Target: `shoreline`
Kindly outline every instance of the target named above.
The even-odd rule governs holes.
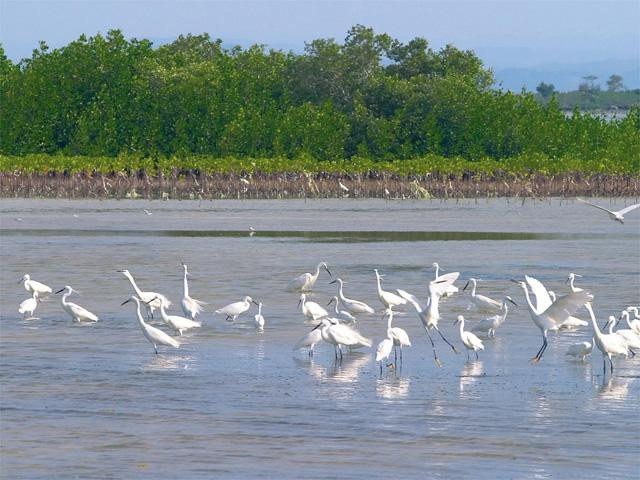
[[[317,173],[313,174],[295,173],[268,174],[264,173],[245,174],[219,173],[208,174],[191,172],[149,176],[145,172],[131,175],[115,174],[111,175],[79,173],[74,174],[56,173],[42,174],[0,173],[0,198],[29,198],[198,199],[270,199],[335,198],[380,198],[409,199],[454,198],[539,197],[599,196],[604,197],[636,197],[640,195],[640,176],[629,175],[565,173],[557,175],[533,174],[527,177],[510,174],[469,174],[459,175],[449,174],[403,175],[372,171],[360,174]]]

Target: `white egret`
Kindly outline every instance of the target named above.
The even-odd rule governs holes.
[[[203,307],[206,303],[193,298],[189,296],[189,290],[187,276],[190,275],[186,264],[182,263],[183,271],[183,297],[181,301],[182,309],[185,315],[194,320],[196,315],[202,313]]]
[[[165,296],[156,292],[148,291],[141,291],[134,280],[131,274],[128,270],[117,270],[127,277],[134,289],[138,298],[144,303],[147,310],[147,316],[153,318],[153,312],[160,307],[161,304],[164,304],[165,308],[169,308],[171,306],[172,302],[168,300]]]
[[[184,331],[189,330],[193,328],[198,328],[202,326],[202,323],[194,321],[191,319],[175,315],[168,315],[164,306],[161,302],[160,307],[161,316],[164,322],[178,334],[182,335]]]
[[[325,317],[321,321],[319,325],[314,328],[320,329],[322,335],[322,339],[328,343],[334,345],[335,354],[337,359],[339,351],[340,358],[342,358],[342,353],[341,346],[345,346],[354,348],[363,347],[371,347],[371,341],[352,328],[343,324],[339,324],[336,319]]]
[[[63,309],[71,316],[73,320],[78,322],[89,321],[95,322],[99,320],[97,316],[83,307],[71,302],[66,301],[72,292],[79,293],[70,286],[65,286],[65,287],[54,293],[57,293],[66,292],[62,295],[61,304]]]
[[[298,305],[301,309],[303,314],[313,320],[317,320],[324,317],[328,316],[330,314],[324,308],[317,303],[312,301],[307,301],[305,294],[301,294],[299,300]]]
[[[287,287],[287,290],[292,291],[300,291],[304,292],[311,291],[317,280],[319,276],[321,267],[322,268],[327,271],[327,272],[331,277],[331,273],[327,266],[326,262],[320,262],[316,268],[315,274],[307,273],[302,274],[297,277],[290,282]]]
[[[457,280],[460,274],[459,272],[453,272],[447,273],[443,275],[439,275],[439,271],[442,270],[437,262],[433,262],[432,266],[435,270],[435,277],[433,281],[432,287],[436,293],[437,293],[441,296],[447,297],[452,295],[458,292],[459,288],[452,284]]]
[[[264,329],[265,321],[264,317],[262,316],[261,311],[263,304],[262,302],[259,302],[258,307],[258,312],[254,317],[255,325],[257,329],[262,330]]]
[[[315,345],[322,341],[322,337],[321,330],[317,329],[319,325],[300,339],[293,348],[293,350],[296,350],[304,348],[309,348],[308,356],[312,356]]]
[[[327,304],[335,303],[334,308],[335,306],[335,313],[334,317],[341,321],[339,322],[346,323],[355,323],[357,319],[346,310],[339,310],[339,301],[337,296],[334,296]]]
[[[570,283],[570,287],[572,292],[582,291],[584,289],[579,288],[574,285],[575,279],[577,277],[582,277],[582,275],[576,274],[572,272],[571,272],[568,277],[565,283],[569,282]]]
[[[532,277],[525,276],[527,282],[512,280],[511,281],[521,286],[524,292],[531,318],[535,324],[541,331],[543,338],[543,344],[536,355],[532,360],[533,364],[539,362],[548,345],[547,336],[548,330],[557,331],[560,325],[580,307],[593,299],[592,295],[584,291],[573,293],[560,297],[548,306],[542,306],[537,296],[537,307],[532,304],[527,286],[527,284],[531,285],[531,281]]]
[[[640,207],[640,204],[636,204],[628,206],[618,211],[612,211],[608,209],[577,197],[576,199],[581,202],[604,211],[608,213],[610,218],[615,221],[617,221],[622,224],[624,224],[624,215],[629,212]]]
[[[502,306],[502,303],[496,300],[490,298],[484,295],[476,294],[477,279],[471,277],[463,289],[464,292],[470,283],[472,285],[471,296],[471,300],[472,304],[476,306],[480,310],[491,310],[493,311],[500,310]]]
[[[385,309],[389,309],[399,305],[403,305],[407,303],[406,299],[391,292],[386,291],[382,290],[381,285],[381,278],[383,278],[383,275],[379,274],[378,270],[374,269],[375,274],[376,276],[378,297],[385,307]]]
[[[456,353],[458,353],[455,347],[444,336],[437,326],[440,319],[439,308],[439,300],[440,296],[432,287],[433,281],[428,284],[429,299],[426,307],[422,307],[415,296],[405,291],[398,289],[396,292],[414,306],[417,314],[423,325],[432,346],[435,362],[440,368],[442,365],[437,354],[434,343],[429,331],[432,328],[436,330],[441,337],[452,349]]]
[[[575,358],[581,360],[579,361],[584,361],[586,356],[592,353],[593,343],[584,341],[584,342],[575,343],[569,346],[566,352],[566,355],[575,357]]]
[[[640,336],[633,329],[629,328],[627,329],[619,329],[613,332],[623,338],[626,342],[627,346],[635,357],[635,350],[640,349]],[[622,318],[626,318],[626,323],[630,328],[629,321],[629,316],[628,312],[624,311],[616,323],[615,317],[611,316],[609,318],[609,322],[613,325],[619,323]],[[611,332],[612,326],[609,331]]]
[[[569,316],[566,320],[559,325],[559,329],[571,329],[583,326],[588,326],[588,322],[585,321],[573,316]],[[548,294],[552,302],[556,300],[556,296],[553,291],[549,290]],[[578,289],[575,291],[582,291],[582,289]]]
[[[501,305],[501,309],[499,313],[490,317],[481,320],[479,323],[472,327],[471,331],[485,334],[489,337],[495,337],[495,331],[505,322],[508,312],[507,302],[509,302],[516,306],[518,305],[508,296],[505,296]]]
[[[484,346],[482,341],[473,333],[468,331],[464,331],[464,323],[465,321],[463,315],[458,315],[454,325],[458,323],[460,324],[459,329],[461,339],[463,343],[467,350],[467,358],[469,361],[469,351],[474,351],[477,361],[478,359],[478,350],[484,350]]]
[[[23,283],[26,291],[32,294],[36,292],[40,298],[48,294],[52,293],[52,288],[44,284],[31,279],[29,274],[25,274],[22,278],[17,284]]]
[[[638,308],[634,306],[629,306],[631,307],[627,307],[626,311],[630,313],[633,312],[634,314],[634,319],[628,322],[629,326],[635,333],[640,334],[640,316],[638,312]]]
[[[18,313],[23,314],[23,320],[37,319],[33,316],[38,304],[38,294],[35,290],[31,297],[21,302],[18,309]]]
[[[354,314],[366,313],[371,314],[375,313],[374,309],[365,303],[357,300],[350,299],[345,297],[343,293],[343,284],[347,283],[341,279],[341,278],[337,278],[337,279],[329,283],[332,284],[338,282],[339,286],[339,296],[340,300],[346,309],[349,313]]]
[[[402,351],[402,347],[411,347],[411,342],[409,336],[405,330],[399,327],[392,327],[393,315],[393,309],[387,309],[385,313],[388,317],[387,328],[391,333],[395,352],[397,346],[400,350],[400,360],[402,364],[403,358]],[[397,353],[394,353],[394,359],[397,360]]]
[[[215,313],[225,315],[227,321],[235,321],[237,317],[249,310],[251,303],[258,305],[250,296],[245,296],[242,301],[232,303],[215,311]]]
[[[382,375],[382,368],[383,360],[387,367],[394,365],[387,363],[390,355],[394,345],[391,329],[389,327],[387,330],[387,336],[379,343],[377,347],[375,360],[380,363],[380,372]]]
[[[340,187],[343,191],[348,193],[349,191],[348,187],[347,187],[340,181],[338,182]]]
[[[137,296],[132,296],[120,305],[124,305],[133,300],[136,304],[136,312],[139,324],[145,337],[153,346],[156,354],[158,354],[157,345],[171,346],[179,349],[180,343],[166,333],[159,329],[147,324],[143,319],[140,308],[140,301]]]
[[[613,369],[612,356],[624,355],[625,357],[629,355],[629,350],[621,337],[613,334],[605,334],[601,332],[597,324],[593,310],[590,303],[586,303],[585,307],[589,313],[594,333],[594,342],[603,355],[603,375],[606,374],[606,362],[605,357],[609,358],[611,373],[613,373]]]
[[[153,214],[153,213],[146,209],[143,209],[143,212],[147,215],[149,216]]]

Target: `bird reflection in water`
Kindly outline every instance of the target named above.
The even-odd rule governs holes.
[[[147,363],[142,366],[143,370],[188,370],[191,368],[190,363],[193,357],[185,356],[154,355]]]
[[[611,377],[603,383],[598,390],[598,396],[600,399],[613,400],[625,400],[629,392],[629,385],[631,382],[631,378],[625,377]]]
[[[398,372],[389,372],[385,378],[378,378],[376,382],[376,393],[378,397],[385,399],[404,399],[409,395],[410,385],[410,379],[405,377],[398,376]]]
[[[469,388],[480,378],[487,374],[484,372],[483,361],[472,361],[464,364],[464,365],[459,376],[459,398],[465,398],[469,397]]]

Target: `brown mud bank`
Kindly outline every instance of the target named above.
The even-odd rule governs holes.
[[[0,197],[87,198],[214,199],[341,198],[460,198],[582,196],[632,197],[640,195],[640,177],[631,175],[588,175],[575,173],[550,176],[536,173],[525,177],[508,174],[491,175],[481,174],[470,175],[430,174],[419,176],[406,176],[381,172],[370,172],[361,174],[301,173],[256,173],[249,175],[220,173],[208,174],[186,171],[174,171],[172,175],[148,175],[144,172],[128,175],[122,173],[109,175],[80,173],[74,174],[59,173],[39,174],[0,173]]]

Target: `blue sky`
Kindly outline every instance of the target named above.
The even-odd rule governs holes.
[[[0,39],[9,57],[15,60],[28,55],[41,38],[54,47],[62,46],[83,33],[90,35],[118,27],[128,36],[150,38],[159,42],[171,40],[180,34],[208,32],[228,43],[262,43],[279,48],[301,50],[305,41],[323,37],[342,39],[351,25],[360,23],[403,40],[423,35],[435,48],[451,43],[461,48],[474,49],[495,71],[564,71],[573,66],[578,73],[598,61],[604,71],[609,68],[640,70],[638,54],[640,47],[640,1],[564,1],[540,0],[482,1],[324,1],[163,1],[151,0],[129,1],[58,1],[0,0]]]

